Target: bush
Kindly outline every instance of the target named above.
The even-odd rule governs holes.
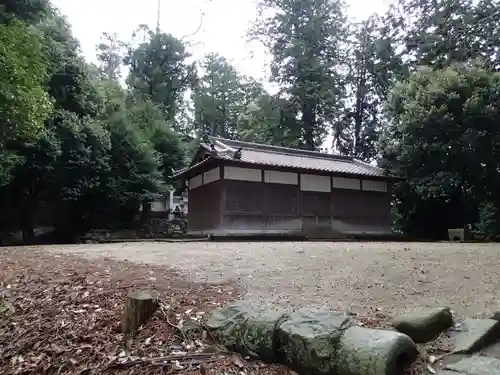
[[[500,241],[500,212],[495,204],[495,203],[488,201],[481,204],[479,208],[479,221],[476,223],[474,233],[477,238],[488,241]]]

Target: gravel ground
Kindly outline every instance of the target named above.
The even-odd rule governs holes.
[[[53,252],[79,253],[89,257],[106,257],[141,262],[168,265],[180,270],[195,281],[216,282],[234,280],[246,290],[244,298],[252,302],[278,304],[289,308],[324,305],[334,309],[349,309],[353,312],[362,314],[370,310],[377,309],[391,315],[422,306],[448,305],[458,313],[472,316],[488,314],[500,308],[500,297],[498,292],[500,268],[500,245],[492,244],[413,243],[301,242],[230,242],[138,243],[132,243],[47,246],[43,249]]]

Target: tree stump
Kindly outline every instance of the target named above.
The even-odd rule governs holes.
[[[135,291],[128,294],[124,310],[124,313],[121,325],[121,331],[126,334],[131,333],[142,325],[146,323],[149,318],[154,314],[158,307],[157,301],[146,291]]]

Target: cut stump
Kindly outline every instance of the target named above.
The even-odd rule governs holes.
[[[121,325],[121,331],[127,334],[132,332],[148,321],[148,320],[158,308],[158,304],[151,294],[146,291],[133,291],[128,294],[124,310],[124,313]]]

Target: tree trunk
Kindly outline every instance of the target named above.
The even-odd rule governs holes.
[[[132,332],[147,322],[157,309],[158,305],[157,301],[146,291],[135,291],[128,294],[126,303],[125,305],[123,318],[121,324],[121,331],[126,334]]]
[[[303,131],[305,147],[308,150],[315,150],[316,146],[315,144],[314,133],[316,125],[315,104],[310,100],[306,100],[303,106],[302,120],[303,124]]]

